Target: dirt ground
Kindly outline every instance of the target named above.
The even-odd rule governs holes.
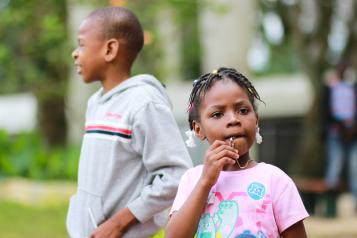
[[[340,218],[342,217],[332,218],[324,218],[313,216],[306,219],[304,223],[305,223],[305,227],[309,238],[357,238],[357,216],[351,217],[346,217]]]

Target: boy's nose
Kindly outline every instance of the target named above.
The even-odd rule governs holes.
[[[73,59],[76,59],[78,57],[77,50],[76,48],[72,53],[71,55]]]

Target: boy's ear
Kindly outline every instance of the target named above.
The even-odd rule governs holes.
[[[205,136],[203,131],[199,122],[195,121],[192,122],[193,130],[198,138],[201,140],[207,139],[206,138],[206,136]]]
[[[119,41],[116,39],[110,39],[106,41],[105,49],[105,53],[104,57],[107,62],[109,62],[113,61],[116,57],[118,53],[119,49]]]

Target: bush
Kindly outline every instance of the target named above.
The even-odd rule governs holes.
[[[23,133],[16,135],[10,135],[5,132],[0,130],[0,177],[18,176],[35,179],[66,179],[75,180],[77,176],[77,172],[79,155],[80,150],[79,146],[70,146],[63,148],[48,149],[38,133],[34,132],[30,133]]]

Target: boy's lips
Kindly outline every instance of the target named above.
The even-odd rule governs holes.
[[[79,64],[75,64],[77,73],[80,74],[81,72],[81,66]]]

